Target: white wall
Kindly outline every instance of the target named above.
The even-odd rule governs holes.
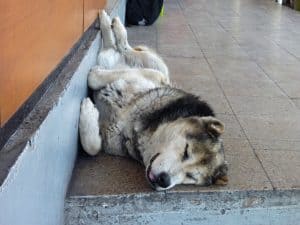
[[[42,124],[27,143],[25,148],[10,171],[6,179],[0,188],[0,225],[54,225],[63,223],[64,201],[67,186],[71,176],[78,147],[78,122],[79,110],[81,99],[87,94],[86,79],[87,73],[96,62],[96,57],[99,47],[99,35],[98,35],[80,64],[69,83],[69,84],[60,95],[58,103],[52,109]]]

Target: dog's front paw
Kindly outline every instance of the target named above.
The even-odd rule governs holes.
[[[90,118],[90,115],[95,114],[97,118],[98,116],[98,112],[91,100],[91,99],[87,97],[88,98],[83,99],[81,105],[81,111],[82,115],[86,116],[87,114]]]
[[[89,98],[86,98],[82,101],[80,109],[79,128],[80,139],[84,150],[90,155],[96,155],[101,149],[101,137],[99,133],[99,126],[98,121],[99,117],[99,113],[97,109]]]

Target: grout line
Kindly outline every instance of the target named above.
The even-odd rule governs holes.
[[[276,80],[272,79],[271,77],[264,69],[260,64],[250,57],[248,51],[244,50],[236,38],[227,30],[226,29],[218,20],[217,22],[222,28],[226,33],[230,34],[232,38],[237,44],[246,54],[249,58],[249,60],[257,65],[261,70],[270,80],[271,81],[275,84],[284,95],[291,101],[291,98],[282,87],[278,84]],[[278,46],[278,47],[286,52],[297,59],[298,61],[299,59],[299,58],[291,53],[281,46],[275,41],[270,40],[274,43],[274,44]]]
[[[158,33],[157,26],[155,26],[155,44],[156,50],[158,53]]]
[[[184,10],[184,8],[180,0],[177,0],[177,3],[182,11]]]
[[[204,60],[204,57],[202,56],[183,56],[169,55],[159,54],[163,57],[168,58],[177,58],[192,59],[200,59]]]
[[[229,106],[232,111],[234,116],[238,123],[241,129],[247,140],[247,141],[251,148],[255,156],[259,162],[264,172],[272,187],[275,191],[275,187],[272,181],[263,165],[262,161],[261,161],[256,152],[255,149],[246,133],[245,129],[244,129],[239,120],[236,114],[233,109],[232,105],[231,105],[229,100],[226,94],[217,77],[214,75],[215,78],[218,85],[222,91],[227,102]],[[207,59],[205,56],[205,58],[209,66],[212,71],[213,74],[215,74],[214,70],[213,70],[211,65]]]
[[[234,116],[238,123],[242,131],[246,138],[248,143],[252,149],[253,152],[255,156],[259,162],[264,172],[272,187],[275,191],[275,187],[272,181],[263,165],[262,161],[261,161],[256,152],[255,149],[246,133],[245,129],[244,129],[239,120],[236,114],[233,109],[232,105],[231,105],[229,100],[226,94],[217,77],[214,75],[218,85],[222,91],[227,102],[229,106],[232,111]],[[216,73],[214,72],[211,65],[207,59],[206,59],[209,66],[212,71],[213,75],[214,74]]]
[[[286,92],[276,81],[272,79],[270,75],[266,72],[260,64],[250,57],[249,53],[247,52],[249,51],[244,50],[241,46],[236,38],[232,35],[231,36],[232,38],[243,51],[243,53],[244,51],[249,58],[249,61],[255,63],[261,70],[269,79],[269,80],[273,82],[278,89],[279,87],[279,89],[287,98],[291,100],[290,96],[286,93]],[[222,26],[223,25],[219,23],[219,20],[218,23],[225,31],[226,32],[230,34],[230,32],[229,32]],[[280,45],[279,47],[281,48]]]
[[[255,62],[256,64],[269,79],[282,91],[287,98],[291,100],[290,96],[286,93],[286,92],[277,82],[277,81],[272,79],[271,77],[259,63]]]
[[[273,189],[274,190],[276,189],[272,181],[262,163],[256,152],[254,147],[250,141],[249,137],[247,136],[246,132],[242,126],[236,114],[233,109],[227,96],[219,80],[216,76],[211,64],[209,62],[202,49],[200,47],[202,54],[203,54],[206,61],[216,81],[224,96],[230,108],[242,131],[245,136],[247,141],[251,148],[253,152],[253,153],[260,164],[265,174]],[[190,28],[194,35],[194,31],[191,26]],[[197,41],[198,45],[199,45],[198,39]]]
[[[195,32],[190,23],[188,23],[188,26],[191,31],[196,42],[201,52],[203,57],[205,60],[206,62],[207,60],[205,56],[204,52],[201,47],[198,40]]]
[[[261,70],[269,79],[269,80],[273,82],[273,83],[284,95],[285,96],[291,101],[291,98],[290,97],[283,88],[279,85],[277,81],[273,79],[272,78],[265,70],[260,64],[250,57],[248,51],[244,50],[245,52],[248,56],[250,61],[256,64]],[[238,42],[235,37],[232,36],[235,41],[237,42],[239,47],[242,48]]]
[[[299,57],[292,53],[284,47],[280,45],[275,41],[274,42],[277,46],[278,44],[278,46],[289,54],[296,58],[299,62],[300,61],[300,57]]]
[[[271,41],[275,44],[281,49],[285,51],[289,54],[296,58],[299,62],[300,60],[300,58],[289,51],[284,47],[280,45],[277,41],[273,40]]]

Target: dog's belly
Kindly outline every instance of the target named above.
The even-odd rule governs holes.
[[[94,101],[97,108],[99,112],[99,118],[100,132],[102,137],[103,143],[102,142],[104,151],[110,154],[124,156],[128,154],[126,149],[124,145],[124,137],[123,133],[125,126],[129,126],[127,122],[130,115],[126,115],[130,110],[131,104],[130,104],[132,100],[141,94],[155,87],[155,85],[147,83],[139,82],[138,81],[134,84],[120,79],[109,84],[104,87],[98,91],[94,92]]]
[[[137,98],[152,89],[156,88],[158,85],[151,81],[143,77],[135,77],[135,79],[126,79],[128,80],[119,79],[113,82],[108,84],[104,87],[98,91],[94,92],[94,100],[97,108],[99,112],[99,118],[100,132],[102,137],[103,143],[103,148],[106,153],[123,156],[129,155],[127,151],[131,148],[124,143],[124,139],[131,137],[124,137],[129,135],[128,134],[124,135],[124,130],[132,130],[128,127],[133,126],[130,123],[132,115],[130,115],[131,109],[136,104],[133,104]]]

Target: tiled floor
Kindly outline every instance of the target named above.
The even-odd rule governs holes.
[[[130,43],[134,44],[145,44],[150,46],[161,54],[170,68],[172,81],[178,86],[201,96],[213,106],[218,116],[226,124],[226,132],[224,136],[226,157],[230,164],[230,182],[228,186],[223,188],[232,190],[291,189],[300,189],[300,13],[279,5],[270,0],[165,0],[165,14],[153,25],[149,27],[128,27]],[[97,158],[97,163],[90,163],[93,159],[81,158],[75,170],[70,191],[70,195],[83,194],[138,192],[150,191],[146,182],[143,178],[143,169],[133,161],[125,159],[116,159],[102,155]],[[175,190],[194,190],[198,188],[187,186],[175,187]],[[88,172],[94,179],[87,177]],[[138,179],[139,187],[135,185]],[[209,189],[218,189],[216,186]],[[116,163],[119,167],[115,168]]]

